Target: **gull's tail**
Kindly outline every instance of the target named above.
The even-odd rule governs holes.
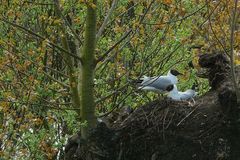
[[[194,97],[198,95],[198,92],[195,92],[194,95]]]
[[[144,75],[141,79],[140,77],[140,82],[141,80],[140,85],[143,85],[150,81],[152,78]]]
[[[149,86],[150,81],[156,77],[149,77],[144,75],[143,78],[142,76],[138,82],[138,89],[152,91],[157,91],[157,89],[153,87]]]
[[[144,75],[144,76],[137,80],[135,80],[135,84],[136,82],[138,86],[142,85],[146,85],[152,78],[153,77],[148,77]]]

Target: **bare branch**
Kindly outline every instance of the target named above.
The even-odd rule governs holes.
[[[161,23],[147,23],[143,22],[143,24],[152,25],[159,25],[173,23],[177,22],[182,21],[196,14],[203,9],[204,9],[207,4],[207,3],[195,11],[185,16],[180,19],[168,21]]]
[[[116,47],[125,39],[129,36],[132,31],[133,30],[130,30],[126,32],[118,42],[117,42],[110,48],[100,57],[96,60],[95,64],[96,64],[101,61],[107,56],[108,56],[109,53]]]
[[[213,29],[213,28],[210,17],[212,16],[209,16],[208,19],[210,27],[211,30],[215,38],[222,48],[224,50],[225,54],[229,55],[227,49],[226,48],[219,39],[216,34],[214,30]],[[216,9],[215,7],[214,11]]]
[[[233,8],[232,19],[231,26],[230,43],[230,47],[231,51],[230,53],[231,69],[232,79],[235,90],[236,91],[237,99],[238,104],[240,104],[240,92],[238,84],[238,81],[235,73],[234,58],[234,43],[235,39],[234,34],[236,23],[236,16],[237,8],[238,0],[235,0],[234,9]]]
[[[132,34],[133,30],[131,29],[125,33],[119,41],[115,43],[112,47],[99,58],[96,60],[95,64],[96,64],[101,61],[107,56],[108,56],[109,53],[117,46],[126,38],[130,35],[131,32]],[[142,21],[143,21],[145,17],[152,5],[155,1],[156,0],[152,0],[150,4],[147,8],[142,17],[141,16],[139,22],[142,23]],[[134,35],[136,33],[135,31]]]
[[[97,104],[111,97],[112,96],[117,94],[117,95],[122,92],[122,90],[129,86],[129,83],[128,83],[124,85],[111,93],[110,93],[104,97],[102,97],[96,100],[95,103],[97,103]]]
[[[61,75],[62,76],[67,77],[65,78],[69,78],[69,75],[67,75],[62,72],[48,66],[46,66],[44,67],[56,73]]]
[[[128,13],[128,11],[132,9],[138,5],[139,3],[140,2],[136,2],[136,4],[130,7],[122,13],[116,16],[115,19],[112,20],[109,22],[108,21],[108,25],[113,23],[113,21],[114,23],[116,18],[123,16],[127,13]]]
[[[96,36],[97,41],[98,40],[102,34],[104,30],[107,25],[111,15],[112,15],[113,12],[117,4],[117,0],[113,0],[111,7],[108,13],[105,17],[104,21],[99,30]]]
[[[22,3],[27,3],[37,5],[55,5],[52,3],[41,3],[30,1],[25,1]]]
[[[64,21],[66,25],[71,31],[74,36],[79,42],[81,44],[83,44],[80,38],[77,34],[73,29],[69,22],[68,21],[62,13],[59,4],[58,6],[58,1],[56,0],[54,0],[54,5],[55,3],[56,9],[57,9],[59,14]]]
[[[41,39],[41,40],[45,40],[48,39],[44,37],[24,27],[13,22],[8,21],[6,18],[1,18],[0,20],[10,25],[18,28],[29,34]],[[47,41],[47,42],[50,47],[54,47],[67,54],[77,59],[78,60],[82,63],[82,61],[81,57],[78,56],[74,54],[69,52],[56,44],[50,41]]]
[[[43,72],[45,76],[46,76],[50,79],[58,83],[64,87],[66,88],[70,88],[71,87],[66,84],[54,78],[45,72]]]

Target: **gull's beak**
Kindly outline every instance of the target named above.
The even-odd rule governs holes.
[[[179,72],[179,75],[183,76],[184,74]]]
[[[179,72],[178,71],[178,76],[184,76],[186,74]]]

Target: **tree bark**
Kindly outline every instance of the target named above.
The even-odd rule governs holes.
[[[80,98],[79,91],[77,85],[78,87],[78,74],[77,70],[74,66],[74,62],[73,57],[70,56],[72,55],[67,54],[64,52],[63,51],[63,56],[66,64],[67,66],[69,78],[70,88],[71,96],[74,108],[79,109],[78,115],[80,116]],[[64,49],[71,53],[71,51],[68,42],[67,38],[67,34],[64,26],[60,26],[60,28],[62,33],[61,38],[61,42],[63,46]],[[60,9],[59,2],[58,0],[55,0],[55,6],[56,12],[58,17],[61,18],[61,13]]]
[[[81,134],[82,138],[86,139],[88,137],[90,129],[95,127],[96,123],[95,109],[94,94],[93,95],[94,87],[94,83],[93,78],[94,80],[95,61],[94,52],[95,54],[96,38],[96,17],[97,19],[96,10],[96,4],[97,0],[93,0],[87,7],[87,14],[86,21],[85,38],[83,52],[82,57],[83,63],[81,67],[81,82],[80,86],[81,104],[81,119],[83,122],[87,122],[87,124],[85,127],[81,128]]]

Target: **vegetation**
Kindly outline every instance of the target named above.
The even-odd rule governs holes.
[[[144,75],[154,76],[166,73],[171,68],[176,68],[185,74],[181,79],[180,89],[185,89],[197,82],[199,86],[199,96],[210,90],[208,83],[204,79],[196,78],[196,72],[201,71],[197,63],[199,54],[223,52],[231,58],[233,81],[239,102],[239,79],[235,75],[235,66],[240,64],[240,30],[239,5],[238,0],[232,1],[223,0],[219,1],[197,0],[190,1],[184,0],[150,0],[146,1],[108,0],[103,1],[89,0],[47,0],[31,1],[3,0],[0,7],[0,139],[0,156],[4,159],[62,159],[64,151],[64,145],[67,139],[81,128],[82,136],[87,140],[89,130],[95,127],[97,117],[101,117],[110,113],[114,110],[127,106],[134,108],[156,99],[157,95],[153,93],[138,92],[135,81]],[[196,70],[189,68],[188,63],[192,60]]]

